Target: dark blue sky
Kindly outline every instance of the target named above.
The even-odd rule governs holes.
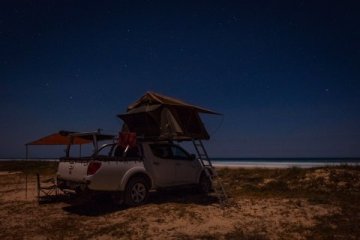
[[[0,118],[1,122],[0,157],[23,157],[25,153],[24,143],[63,129],[85,131],[103,128],[106,132],[117,133],[122,122],[115,115],[124,111],[128,105],[149,90],[171,96],[221,112],[225,117],[205,118],[212,139],[208,144],[210,155],[220,157],[360,157],[360,9],[358,1],[47,1],[22,1],[6,0],[0,2]],[[34,150],[36,157],[45,153],[41,151]]]

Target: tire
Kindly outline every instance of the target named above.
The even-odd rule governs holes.
[[[135,178],[131,178],[127,184],[125,191],[124,200],[125,204],[129,206],[137,206],[145,203],[148,197],[149,188],[147,182],[144,178],[140,177],[133,177]]]
[[[212,189],[212,185],[211,181],[208,176],[204,173],[203,173],[200,178],[199,182],[198,187],[199,192],[203,194],[207,194],[210,193]]]

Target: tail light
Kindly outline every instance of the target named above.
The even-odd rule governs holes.
[[[90,162],[88,166],[87,173],[87,175],[92,175],[96,173],[99,169],[101,166],[101,162]]]

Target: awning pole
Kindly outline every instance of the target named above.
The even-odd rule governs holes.
[[[25,198],[27,201],[27,192],[28,188],[27,190],[28,186],[28,175],[29,174],[25,173]]]
[[[28,145],[26,143],[26,160],[28,160]]]

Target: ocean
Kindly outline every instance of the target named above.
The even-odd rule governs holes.
[[[306,168],[326,166],[343,165],[360,165],[360,158],[213,158],[212,161],[213,165],[219,167],[244,167],[250,168],[254,167],[273,168],[284,168],[295,167]]]
[[[217,167],[238,167],[251,168],[255,167],[264,168],[284,168],[295,167],[306,168],[326,166],[347,165],[360,165],[360,158],[212,158],[212,164]],[[28,160],[20,158],[3,158],[5,159],[0,159],[0,161],[29,161],[33,160],[38,161],[58,161],[58,159],[52,158],[42,158],[28,159]]]

